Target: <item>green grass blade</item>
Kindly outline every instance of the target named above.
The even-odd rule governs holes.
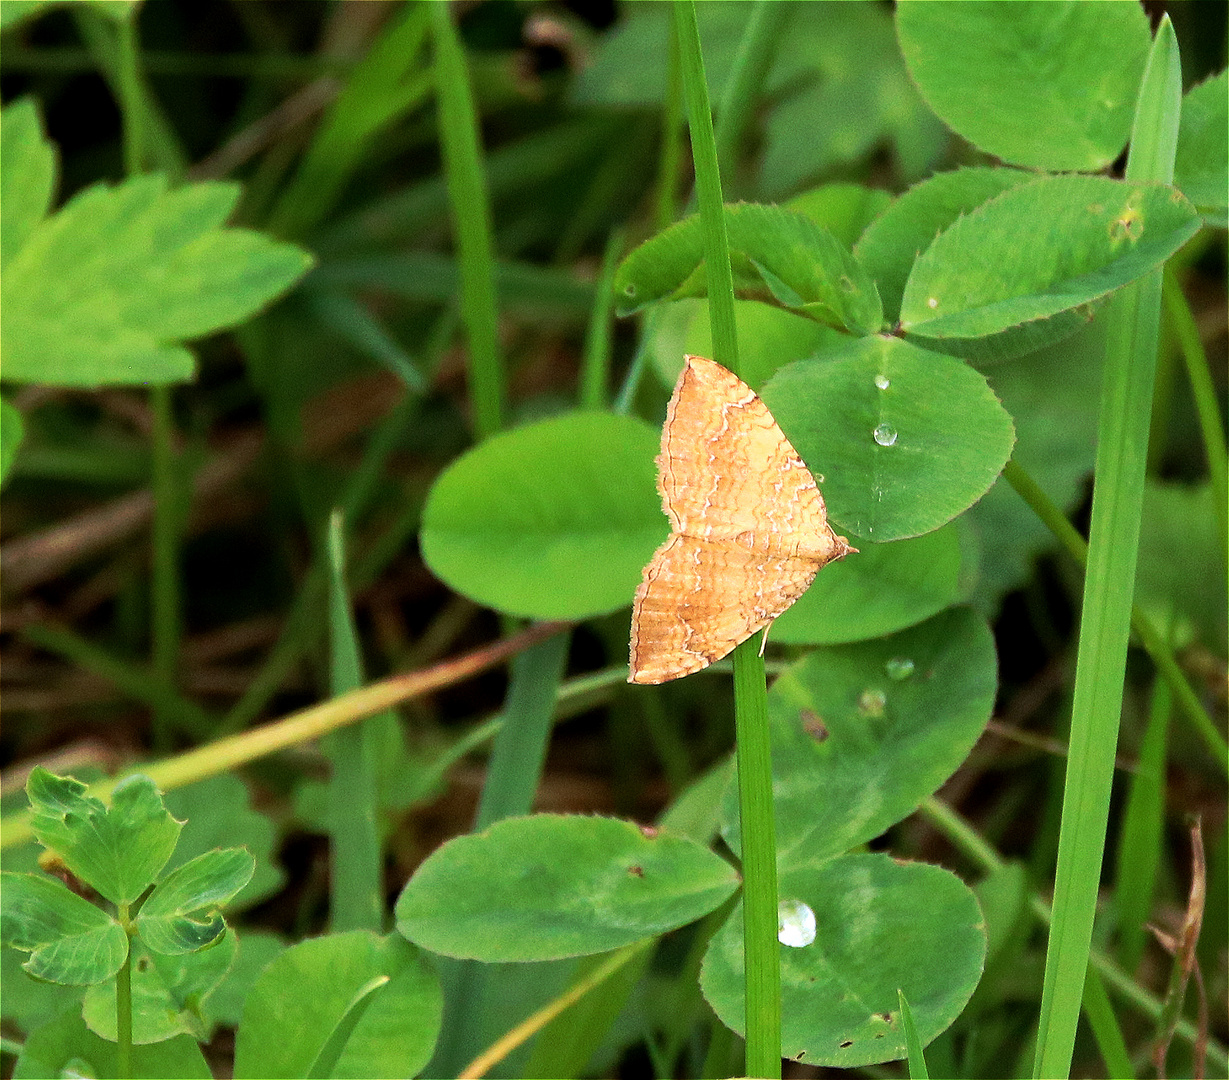
[[[911,1080],[930,1080],[921,1042],[917,1031],[912,1012],[904,993],[901,989],[898,993],[902,1024],[905,1032],[908,1055],[908,1075]]]
[[[582,168],[605,147],[625,139],[632,123],[626,117],[585,114],[493,150],[483,161],[489,194],[497,205],[500,199],[534,190],[548,182]],[[433,176],[374,199],[353,212],[324,223],[313,235],[313,247],[322,255],[337,256],[405,246],[417,240],[423,232],[434,229],[448,209],[448,184],[443,176]]]
[[[395,715],[386,711],[328,735],[324,745],[333,765],[328,792],[331,850],[331,926],[335,932],[358,929],[382,932],[384,917],[381,841],[378,822],[377,739],[380,724],[397,723]],[[338,510],[331,516],[328,533],[330,662],[330,691],[335,698],[359,687],[363,681],[361,656],[345,578],[344,519]]]
[[[776,1078],[781,1076],[781,1000],[775,824],[771,777],[771,755],[764,664],[759,651],[761,637],[758,633],[740,645],[733,653],[737,768],[742,852],[744,940],[746,983],[746,1068],[748,1076]]]
[[[660,231],[675,221],[678,215],[678,189],[682,151],[681,138],[684,110],[677,31],[672,27],[669,37],[666,96],[663,109],[661,131],[662,148],[659,159],[655,190],[653,225],[654,231]]]
[[[175,674],[178,669],[182,627],[179,569],[180,563],[181,487],[174,441],[173,397],[168,386],[155,386],[149,391],[152,416],[152,483],[154,499],[152,528],[151,613],[152,666],[155,677],[163,681],[168,691],[174,694]],[[123,117],[123,142],[125,173],[131,177],[143,171],[147,156],[151,106],[141,74],[136,9],[130,10],[126,18],[114,24],[95,17],[96,55],[111,58],[109,73]],[[152,742],[156,752],[170,750],[172,720],[164,707],[153,709]],[[106,46],[109,28],[114,27],[115,48]]]
[[[756,96],[770,68],[790,12],[790,6],[774,0],[757,0],[752,8],[718,106],[715,138],[720,174],[728,181],[735,176],[739,149],[754,114]]]
[[[73,11],[77,28],[124,114],[125,129],[135,122],[137,128],[125,134],[125,163],[127,167],[135,152],[140,151],[139,169],[149,165],[174,177],[183,177],[187,167],[187,157],[172,126],[152,95],[144,78],[133,70],[134,56],[125,56],[126,50],[114,21],[83,5]],[[127,114],[130,106],[141,110],[141,117],[135,120]],[[135,10],[129,15],[129,22],[139,16]]]
[[[510,682],[502,725],[497,729],[473,829],[477,832],[502,819],[530,813],[548,748],[556,699],[571,636],[561,632],[515,656],[510,666]],[[442,1074],[453,1075],[482,1050],[483,1008],[479,1005],[496,992],[501,976],[494,965],[464,961],[447,963],[442,971],[447,1001],[456,1002],[457,1013],[441,1034],[433,1068]]]
[[[344,88],[331,105],[290,183],[283,190],[269,217],[269,228],[286,238],[302,237],[328,216],[343,194],[345,185],[361,164],[365,152],[379,131],[425,102],[431,90],[430,72],[409,73],[420,64],[430,15],[424,6],[406,4],[351,72]]]
[[[1106,1075],[1124,1080],[1133,1080],[1135,1073],[1124,1037],[1098,970],[1090,963],[1086,972],[1082,1008],[1091,1028],[1106,1067]]]
[[[570,634],[560,633],[518,655],[511,664],[511,682],[504,712],[505,723],[496,736],[474,829],[480,830],[504,818],[530,812],[545,759],[553,712],[570,640]]]
[[[1036,1076],[1063,1077],[1069,1073],[1088,960],[1107,825],[1131,614],[1159,328],[1162,273],[1158,271],[1123,290],[1108,318],[1107,348],[1099,424],[1096,475],[1075,684],[1071,736],[1055,884],[1054,918],[1049,939],[1034,1072]],[[1140,95],[1127,174],[1130,179],[1168,182],[1171,178],[1181,98],[1181,77],[1176,38],[1166,18],[1157,32]]]
[[[429,3],[435,52],[435,70],[439,131],[461,277],[462,313],[468,336],[470,390],[477,434],[484,438],[502,429],[505,404],[505,375],[498,339],[491,215],[482,166],[476,114],[463,51],[446,3]]]
[[[304,290],[304,300],[321,322],[367,356],[397,376],[410,391],[417,395],[424,395],[428,389],[428,381],[415,365],[411,357],[363,303],[341,290],[314,290]]]
[[[1162,679],[1154,683],[1150,714],[1139,756],[1137,771],[1130,781],[1123,826],[1118,844],[1115,877],[1115,909],[1118,938],[1117,959],[1126,970],[1134,971],[1142,958],[1147,937],[1146,925],[1151,913],[1162,850],[1165,815],[1165,771],[1168,729],[1172,706],[1171,690]]]

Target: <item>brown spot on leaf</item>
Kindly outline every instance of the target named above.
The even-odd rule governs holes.
[[[803,708],[800,712],[800,719],[803,730],[817,742],[824,742],[829,736],[829,730],[821,717],[814,710]]]

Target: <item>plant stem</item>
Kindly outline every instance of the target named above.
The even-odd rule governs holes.
[[[742,856],[744,940],[746,992],[747,1076],[773,1078],[781,1076],[781,1006],[776,853],[770,742],[763,660],[759,653],[759,633],[741,644],[733,653],[736,714],[736,743]]]
[[[586,335],[582,366],[580,404],[583,409],[604,409],[608,390],[611,347],[610,322],[613,301],[613,280],[624,245],[624,229],[614,229],[608,237],[596,289],[594,304]]]
[[[1069,1073],[1088,962],[1108,816],[1126,662],[1159,331],[1162,273],[1160,269],[1122,291],[1109,316],[1088,561],[1081,618],[1070,744],[1054,891],[1054,918],[1048,944],[1034,1073],[1038,1077],[1062,1077]],[[1181,75],[1176,38],[1168,18],[1162,18],[1148,61],[1137,106],[1127,179],[1171,182],[1181,100]]]
[[[757,635],[734,650],[734,684],[744,885],[745,1024],[747,1075],[774,1079],[781,1076],[781,1014],[779,945],[777,939],[776,861],[771,762],[764,668]],[[675,0],[674,12],[696,177],[696,191],[703,237],[714,358],[737,373],[739,369],[734,311],[733,280],[725,226],[721,181],[694,1]]]
[[[153,670],[155,677],[168,692],[174,693],[181,636],[181,605],[179,576],[180,500],[176,451],[174,444],[172,398],[170,387],[158,386],[150,390],[150,402],[153,414],[152,445],[154,503],[152,529],[153,548],[151,594],[151,629]],[[170,747],[171,722],[164,708],[154,707],[153,744],[156,751],[166,752]]]
[[[740,374],[735,321],[733,279],[726,232],[721,181],[705,71],[701,52],[694,0],[674,0],[675,26],[679,44],[682,78],[688,114],[696,183],[696,194],[703,238],[708,299],[715,361]]]
[[[116,975],[117,1072],[119,1080],[125,1080],[133,1075],[132,1062],[132,1002],[131,979],[131,937],[129,937],[129,950],[124,962]],[[122,905],[119,912],[120,922],[126,926],[128,921],[127,914],[127,905]]]
[[[144,102],[138,64],[139,49],[136,25],[138,10],[134,9],[118,25],[118,68],[119,96],[123,111],[123,150],[126,176],[136,176],[143,170],[145,155],[146,106]]]
[[[174,690],[181,634],[179,571],[179,540],[180,508],[171,389],[166,386],[153,386],[150,391],[154,504],[152,529],[151,622],[152,662],[154,675],[169,692]],[[123,141],[125,172],[130,177],[137,176],[145,166],[148,105],[139,67],[138,12],[135,8],[117,25],[116,80],[123,119]],[[155,707],[153,713],[152,740],[155,751],[166,752],[171,744],[171,720],[164,708]]]

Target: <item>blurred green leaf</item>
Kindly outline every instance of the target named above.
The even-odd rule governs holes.
[[[438,980],[418,950],[396,935],[380,937],[362,930],[308,939],[283,951],[264,971],[247,997],[236,1041],[234,1077],[305,1076],[354,1004],[356,995],[374,979],[386,977],[352,1031],[330,1075],[340,1078],[417,1075],[430,1058],[441,1025],[442,999]]]
[[[782,1055],[815,1066],[849,1068],[897,1060],[907,1055],[899,1007],[899,990],[907,993],[921,1041],[930,1041],[956,1019],[978,983],[985,955],[985,927],[974,895],[957,876],[939,867],[899,861],[883,854],[841,856],[827,861],[782,865],[778,889],[781,900],[803,903],[814,912],[816,937],[809,945],[780,947],[782,994]],[[745,978],[742,947],[742,907],[738,905],[709,945],[701,973],[702,992],[722,1022],[740,1034],[745,1030]]]
[[[255,860],[255,870],[247,884],[225,904],[231,910],[248,906],[277,892],[283,884],[285,873],[274,860],[279,837],[275,826],[267,815],[256,810],[251,805],[252,795],[248,785],[237,775],[227,772],[166,793],[164,800],[168,810],[185,823],[174,853],[164,869],[167,874],[202,854],[217,848],[233,846],[243,847]]]
[[[4,986],[0,999],[0,1015],[20,1030],[29,1032],[45,1023],[49,1017],[57,1016],[67,1011],[75,1012],[79,1015],[83,991],[81,987],[47,982],[33,977],[22,966],[28,955],[6,945],[0,951],[0,986]],[[6,923],[8,916],[4,915],[3,919]]]
[[[852,247],[870,223],[878,218],[894,202],[891,192],[854,183],[832,183],[813,188],[794,197],[783,205],[786,210],[802,214],[832,233],[839,243],[846,247]]]
[[[10,260],[24,245],[32,231],[48,212],[55,189],[58,162],[55,148],[46,137],[38,107],[32,98],[21,98],[0,111],[0,270],[7,271]]]
[[[32,975],[42,980],[69,985],[88,985],[108,979],[119,970],[128,954],[128,939],[123,929],[110,915],[72,892],[61,882],[31,874],[4,872],[0,900],[4,944],[31,954],[22,966]]]
[[[666,94],[668,45],[671,23],[670,11],[664,4],[628,5],[621,10],[622,19],[600,38],[591,61],[579,72],[571,87],[571,100],[574,105],[659,106]],[[717,100],[727,78],[750,12],[750,3],[731,2],[699,5],[697,12],[707,80],[713,100]]]
[[[898,338],[877,336],[861,339],[812,360],[801,361],[780,370],[762,390],[763,399],[820,484],[832,520],[860,539],[881,543],[930,532],[959,515],[984,494],[1008,460],[1014,440],[1013,424],[979,373],[960,361],[918,348]]]
[[[578,413],[525,426],[490,438],[455,461],[435,482],[423,512],[421,543],[424,559],[436,575],[461,594],[508,614],[539,618],[581,618],[612,611],[630,604],[643,567],[669,530],[655,488],[653,460],[659,443],[659,433],[640,420],[603,413]]]
[[[110,808],[85,793],[88,786],[72,778],[56,776],[40,766],[33,769],[26,787],[32,810],[31,827],[39,842],[60,856],[69,870],[113,903],[132,903],[144,892],[167,862],[176,845],[182,824],[167,813],[157,788],[149,778],[138,773],[123,780],[113,789]]]
[[[1140,5],[1076,0],[1004,4],[990,0],[970,0],[959,5],[931,2],[903,4],[896,9],[897,34],[909,73],[932,109],[955,131],[977,147],[1011,164],[1047,170],[1100,170],[1111,164],[1126,144],[1150,42],[1148,18]]]
[[[38,224],[9,262],[0,290],[5,316],[0,332],[7,379],[70,386],[96,386],[115,383],[169,383],[191,378],[193,371],[192,355],[178,343],[242,322],[289,288],[310,267],[311,257],[300,249],[246,230],[221,228],[238,198],[237,185],[199,182],[169,192],[164,175],[146,175],[113,186],[97,184],[80,193],[55,214]]]
[[[1229,86],[1229,72],[1223,70],[1192,89],[1184,96],[1174,164],[1174,183],[1212,223],[1224,229],[1229,211]]]
[[[6,480],[24,438],[24,422],[21,412],[6,400],[0,397],[0,486]]]
[[[1061,343],[992,368],[988,376],[991,387],[1013,417],[1018,437],[1012,456],[1059,506],[1069,511],[1086,495],[1085,483],[1092,470],[1095,454],[1096,422],[1101,386],[1101,360],[1105,350],[1103,318],[1096,321]],[[978,533],[983,554],[980,573],[974,591],[974,603],[984,614],[994,615],[1003,595],[1028,580],[1035,557],[1058,546],[1051,532],[1005,480],[1000,478],[968,514]]]
[[[697,842],[609,818],[539,814],[500,821],[483,832],[456,837],[436,850],[417,870],[396,902],[397,927],[404,936],[436,953],[491,962],[559,959],[605,952],[685,925],[717,908],[738,888],[738,875],[728,863]]]
[[[893,146],[907,180],[933,164],[931,153],[917,153],[926,141],[937,151],[944,143],[942,128],[910,82],[896,44],[889,10],[870,4],[792,4],[790,22],[777,47],[777,57],[766,91],[773,97],[764,122],[764,147],[760,171],[760,186],[765,195],[779,198],[813,177],[832,174],[865,159],[885,143]]]
[[[1197,642],[1225,654],[1227,614],[1223,572],[1225,554],[1220,548],[1212,486],[1207,482],[1192,486],[1152,481],[1145,487],[1135,585],[1135,600],[1173,647],[1184,647]],[[1191,572],[1197,567],[1206,568],[1207,573]]]
[[[992,963],[1022,929],[1026,934],[1028,929],[1026,921],[1029,916],[1029,881],[1024,866],[1017,862],[1006,862],[977,884],[974,890],[985,917],[987,932],[987,962]]]
[[[117,1045],[100,1038],[88,1029],[80,1014],[68,1013],[30,1032],[13,1071],[14,1080],[44,1080],[48,1077],[81,1076],[118,1077]],[[137,1045],[132,1048],[132,1080],[174,1077],[180,1080],[211,1080],[213,1075],[195,1039],[184,1034],[172,1039],[151,1045]]]
[[[914,263],[938,235],[962,217],[1005,190],[1036,178],[1035,174],[1022,170],[987,167],[971,167],[938,174],[912,187],[898,198],[866,228],[854,246],[854,255],[875,281],[883,302],[886,318],[893,322],[899,317],[901,298]]]
[[[734,304],[741,376],[753,389],[758,389],[783,365],[847,341],[846,335],[813,320],[786,310],[758,302],[736,300]],[[653,363],[664,387],[672,387],[683,367],[685,354],[711,357],[713,352],[708,303],[707,299],[685,299],[654,309],[652,321],[646,324]]]
[[[407,300],[429,303],[452,304],[455,300],[460,281],[456,259],[432,251],[410,251],[405,253],[360,255],[323,263],[306,281],[312,289],[375,289],[389,292]],[[529,262],[497,261],[494,268],[496,286],[501,308],[523,318],[548,325],[583,323],[592,308],[594,293],[593,283],[580,280],[571,270],[542,266]]]
[[[870,333],[880,328],[883,313],[874,284],[834,236],[807,216],[768,205],[736,204],[725,207],[726,227],[735,277],[735,291],[741,297],[772,302],[831,326],[846,328],[855,333]],[[645,241],[625,258],[616,275],[615,288],[620,314],[629,315],[658,300],[707,295],[700,218],[695,214]]]
[[[996,693],[997,665],[993,639],[985,622],[968,608],[955,608],[913,628],[873,641],[818,649],[782,673],[769,693],[778,854],[781,866],[830,857],[876,837],[909,814],[960,766],[989,720]],[[726,793],[724,834],[732,849],[740,850],[734,787]]]
[[[238,1028],[247,995],[263,971],[288,946],[278,934],[262,930],[245,928],[239,936],[232,931],[230,936],[236,938],[237,957],[209,998],[209,1010],[216,1023]]]
[[[7,29],[21,21],[32,17],[51,6],[56,0],[5,0],[0,6],[0,29]]]
[[[960,219],[938,237],[914,264],[902,298],[901,327],[921,345],[961,355],[1017,356],[1068,337],[1091,318],[1093,303],[1158,267],[1198,231],[1201,221],[1193,206],[1170,186],[1128,183],[1103,177],[1053,176],[1012,188]]]

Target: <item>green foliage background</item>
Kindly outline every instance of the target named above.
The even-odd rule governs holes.
[[[76,1060],[114,1076],[116,922],[37,868],[32,831],[105,900],[129,904],[148,882],[27,804],[30,766],[76,775],[125,812],[146,799],[150,873],[227,876],[215,848],[247,848],[256,870],[228,892],[225,940],[198,969],[138,955],[135,1075],[452,1075],[569,987],[576,1001],[532,1039],[488,1062],[494,1075],[728,1075],[740,1071],[746,997],[728,663],[659,689],[625,687],[628,609],[641,568],[668,531],[653,480],[660,421],[684,353],[713,354],[704,224],[697,216],[671,5],[436,4],[0,3],[0,380],[4,870],[25,937],[5,926],[4,1072],[50,1076]],[[1212,1005],[1208,1072],[1225,1068],[1226,916],[1226,90],[1223,5],[1170,4],[1184,91],[1171,187],[1122,181],[1155,12],[1125,3],[698,3],[696,7],[725,198],[740,366],[819,480],[833,524],[862,550],[827,570],[768,635],[779,894],[817,913],[817,944],[782,951],[783,1052],[805,1063],[916,1076],[919,1039],[933,1076],[1016,1076],[1032,1071],[1072,710],[1083,575],[1061,515],[1087,536],[1102,380],[1116,302],[1165,264],[1165,303],[1147,444],[1133,626],[1109,811],[1088,984],[1065,988],[1079,1009],[1072,1075],[1145,1075],[1155,1042],[1174,1031],[1168,1074],[1192,1075],[1195,1010],[1145,923],[1178,927],[1193,873],[1188,816],[1201,815],[1209,884],[1196,958]],[[573,624],[524,642],[505,670],[444,672],[427,688],[358,706],[345,694],[400,672],[421,672],[548,618]],[[153,939],[169,947],[221,928],[166,891],[145,916]],[[269,746],[250,733],[322,700],[338,707]],[[98,946],[95,966],[52,963],[57,934]],[[166,791],[166,816],[151,787],[102,780],[138,767]],[[20,966],[32,951],[43,968],[78,984],[35,983]]]

